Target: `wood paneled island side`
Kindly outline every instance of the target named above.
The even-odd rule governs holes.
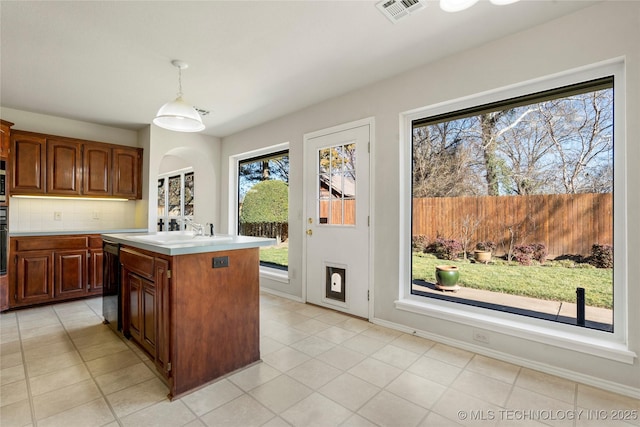
[[[229,240],[221,240],[216,244],[207,245],[194,241],[190,251],[183,242],[160,245],[155,250],[148,240],[131,240],[121,235],[104,235],[106,239],[118,241],[121,245],[120,254],[122,290],[122,306],[123,334],[133,340],[153,358],[158,370],[166,380],[170,390],[169,397],[174,399],[201,387],[227,374],[260,360],[259,341],[259,247],[272,244],[272,239],[246,240],[250,238],[234,236]]]

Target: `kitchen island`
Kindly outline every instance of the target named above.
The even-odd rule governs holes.
[[[177,398],[236,370],[260,360],[259,341],[259,247],[274,244],[276,240],[243,236],[197,236],[189,232],[164,232],[166,233],[102,234],[103,240],[120,243],[122,333],[136,342],[154,361],[156,368],[167,382],[170,399]]]

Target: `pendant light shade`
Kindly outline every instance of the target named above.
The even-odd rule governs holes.
[[[189,66],[181,61],[175,60],[171,63],[179,69],[179,89],[177,98],[175,100],[168,102],[161,107],[153,121],[154,124],[165,129],[181,132],[197,132],[206,129],[199,114],[194,107],[185,102],[182,98],[181,71]]]
[[[178,98],[163,105],[159,110],[153,122],[158,126],[170,130],[184,132],[197,132],[206,129],[199,114],[193,107],[185,102],[181,97]]]

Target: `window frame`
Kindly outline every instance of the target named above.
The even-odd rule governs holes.
[[[625,66],[623,57],[584,67],[480,93],[411,110],[400,114],[400,220],[399,293],[395,306],[400,310],[456,322],[469,326],[598,356],[631,364],[637,356],[628,347],[628,313],[630,303],[627,298],[628,274],[626,192],[625,85]],[[411,252],[412,196],[411,192],[412,174],[412,125],[415,120],[441,115],[482,105],[519,97],[613,75],[614,77],[614,209],[614,314],[614,332],[606,332],[540,319],[416,295],[411,294]]]
[[[253,159],[256,159],[274,154],[286,152],[289,153],[289,142],[282,143],[238,154],[229,157],[229,192],[229,208],[228,225],[229,229],[232,234],[238,235],[239,231],[239,177],[240,163]],[[277,281],[288,283],[288,276],[289,272],[288,268],[277,268],[260,264],[260,271],[261,275]],[[289,210],[289,222],[291,217]],[[289,258],[287,264],[291,261]]]

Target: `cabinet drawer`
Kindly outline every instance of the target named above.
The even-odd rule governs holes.
[[[67,237],[47,236],[35,236],[33,237],[19,237],[11,238],[12,246],[12,250],[19,251],[46,250],[69,249],[85,249],[88,245],[87,236],[71,236]]]
[[[140,253],[130,248],[122,248],[120,251],[120,262],[125,268],[142,276],[147,277],[152,279],[154,271],[154,258],[150,256]]]
[[[89,235],[88,238],[88,243],[89,241],[88,247],[92,249],[102,249],[102,240],[101,236],[97,235]]]

